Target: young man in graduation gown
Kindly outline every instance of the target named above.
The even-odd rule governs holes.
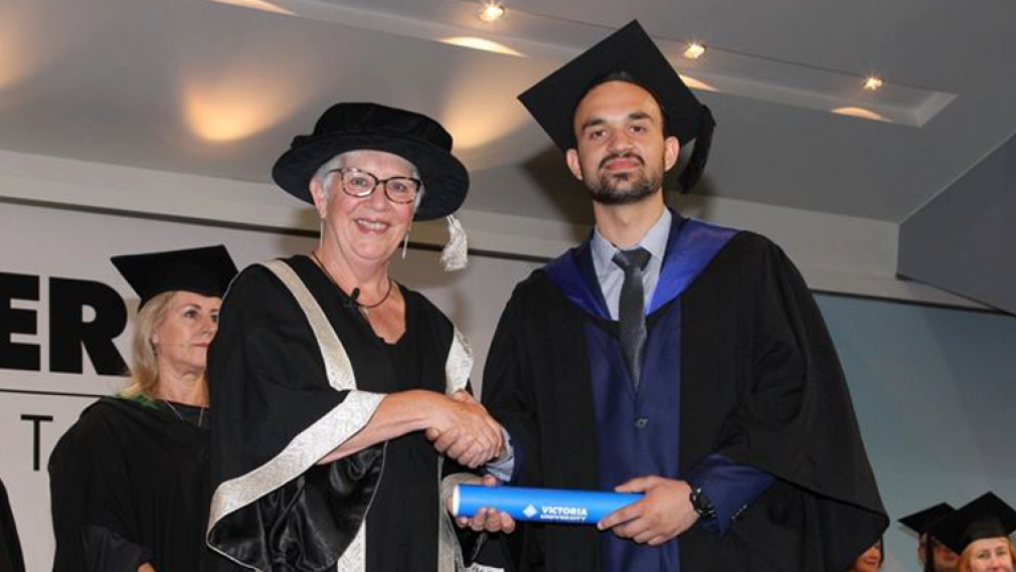
[[[587,572],[736,570],[841,571],[878,539],[888,523],[864,449],[841,368],[819,312],[801,276],[779,248],[761,236],[686,219],[664,207],[662,176],[695,144],[680,181],[689,190],[704,167],[714,122],[636,21],[631,23],[524,93],[520,99],[565,154],[570,171],[590,190],[596,228],[587,240],[519,283],[501,318],[484,372],[483,402],[509,433],[510,451],[490,467],[516,485],[643,492],[646,497],[589,527],[544,524],[524,526],[505,539],[513,569]]]

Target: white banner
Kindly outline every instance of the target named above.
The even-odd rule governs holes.
[[[76,420],[82,410],[98,396],[113,394],[123,383],[122,362],[129,359],[130,326],[137,304],[137,297],[109,261],[110,256],[220,244],[225,244],[240,268],[258,261],[310,251],[316,240],[304,237],[0,203],[0,314],[0,477],[7,486],[29,572],[50,571],[54,547],[50,517],[47,460],[58,439]],[[483,363],[498,318],[516,282],[526,277],[536,264],[511,260],[473,257],[469,269],[458,273],[443,273],[434,252],[410,249],[406,260],[398,260],[392,271],[397,280],[424,293],[447,314],[472,341],[477,360],[472,383],[478,385]]]

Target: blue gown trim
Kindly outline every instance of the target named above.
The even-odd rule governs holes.
[[[567,298],[575,305],[594,317],[604,320],[610,319],[605,300],[599,287],[592,261],[590,250],[591,235],[582,244],[569,250],[559,257],[546,265],[544,269],[550,279]]]
[[[659,280],[646,314],[651,314],[681,295],[694,281],[716,255],[738,231],[710,223],[682,217],[675,212]],[[550,279],[572,303],[595,318],[610,321],[609,313],[595,274],[590,251],[590,238],[546,265],[544,269]]]

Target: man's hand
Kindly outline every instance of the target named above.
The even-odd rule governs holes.
[[[698,517],[690,502],[690,486],[684,481],[668,479],[656,476],[647,476],[632,479],[615,488],[615,492],[645,492],[645,497],[636,503],[620,509],[607,516],[597,524],[599,530],[612,530],[617,536],[653,546],[657,546],[674,538],[688,529],[697,521]]]
[[[475,468],[501,455],[504,446],[501,427],[473,397],[467,392],[461,390],[456,392],[448,399],[439,423],[426,430],[426,437],[433,442],[436,450],[466,467]]]
[[[495,508],[488,508],[484,507],[479,509],[472,518],[464,517],[456,517],[456,524],[462,528],[468,527],[477,532],[486,532],[493,533],[497,532],[512,533],[515,528],[515,522],[507,513],[499,511]],[[499,482],[495,477],[488,475],[483,477],[477,477],[463,481],[463,484],[482,484],[486,486],[499,486]],[[446,508],[451,515],[451,498]]]

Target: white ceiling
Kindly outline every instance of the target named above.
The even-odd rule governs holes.
[[[1016,4],[1009,0],[916,0],[833,2],[794,0],[643,0],[582,2],[578,0],[507,0],[508,17],[491,29],[474,20],[471,0],[279,0],[273,3],[296,14],[284,15],[199,0],[0,0],[0,149],[241,180],[268,182],[271,165],[295,134],[308,132],[321,111],[337,100],[371,100],[421,111],[440,119],[455,136],[457,151],[473,172],[469,210],[580,222],[588,218],[586,202],[573,200],[579,191],[547,138],[532,122],[514,97],[579,50],[635,17],[661,42],[703,41],[713,49],[702,60],[679,70],[719,80],[720,92],[698,92],[719,123],[708,173],[697,191],[718,197],[896,222],[902,221],[1016,131],[1016,33]],[[885,98],[941,93],[956,97],[923,125],[880,122],[833,114],[822,108],[822,101],[869,97],[873,108],[886,103],[854,91],[862,76],[875,72],[886,78]],[[482,36],[518,48],[526,57],[500,55],[444,44],[435,40],[452,34]]]

